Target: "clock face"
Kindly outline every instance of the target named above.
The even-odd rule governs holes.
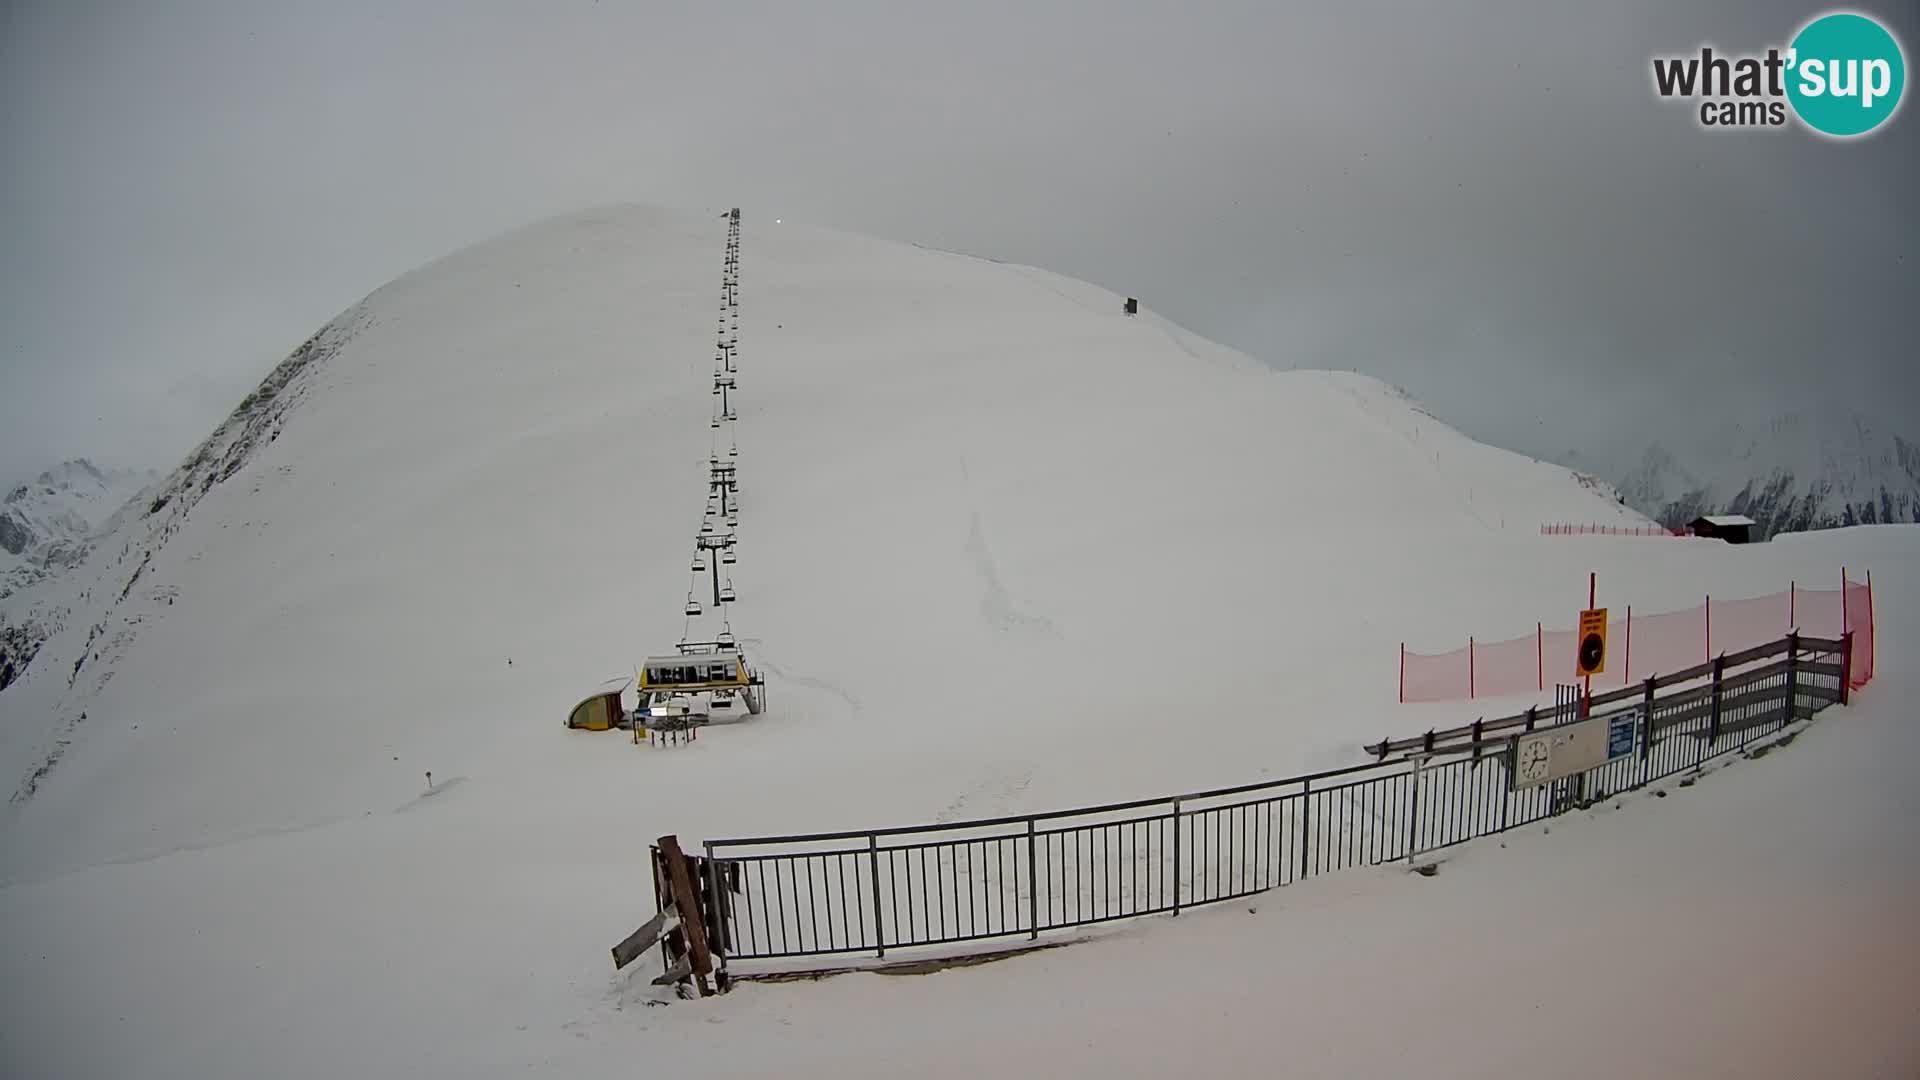
[[[1530,781],[1543,778],[1547,774],[1550,751],[1550,747],[1546,739],[1534,739],[1520,747],[1517,771],[1521,779]]]

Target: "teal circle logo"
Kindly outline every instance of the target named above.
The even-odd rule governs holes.
[[[1790,43],[1787,94],[1793,109],[1803,122],[1820,133],[1842,138],[1864,135],[1885,123],[1899,107],[1904,87],[1904,56],[1894,36],[1874,19],[1847,11],[1821,16],[1804,26]]]

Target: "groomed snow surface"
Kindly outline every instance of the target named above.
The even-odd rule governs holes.
[[[1916,873],[1911,656],[1920,530],[1861,528],[1754,545],[1538,536],[1540,521],[1646,523],[1558,469],[1470,442],[1369,378],[1271,370],[1150,316],[1124,318],[1117,295],[1039,271],[745,217],[739,369],[741,521],[733,626],[769,677],[769,715],[669,751],[561,728],[580,696],[678,639],[704,476],[724,222],[715,214],[607,210],[540,225],[457,254],[384,287],[348,316],[352,339],[299,376],[278,434],[164,531],[129,522],[83,572],[99,580],[23,682],[0,695],[0,760],[23,778],[64,738],[71,743],[34,795],[9,805],[0,850],[5,1028],[0,1073],[25,1076],[928,1075],[1905,1075],[1915,1070]],[[1396,652],[1568,621],[1597,570],[1601,603],[1661,610],[1673,595],[1751,595],[1839,573],[1874,571],[1881,675],[1850,708],[1829,710],[1794,745],[1671,792],[1460,848],[1428,879],[1391,867],[1320,878],[1252,901],[1124,926],[1093,943],[924,976],[853,975],[656,1006],[640,971],[614,976],[606,950],[650,913],[647,841],[952,820],[1189,790],[1356,762],[1361,742],[1505,712],[1500,702],[1396,705]]]

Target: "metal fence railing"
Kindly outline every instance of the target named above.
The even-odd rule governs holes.
[[[1533,822],[1698,766],[1845,699],[1850,641],[1792,637],[1718,660],[1705,672],[1684,672],[1608,698],[1634,716],[1634,750],[1576,777],[1529,788],[1512,783],[1515,746],[1536,724],[1490,733],[1480,724],[1464,730],[1472,738],[1423,736],[1403,757],[1299,777],[1165,798],[949,824],[711,841],[698,862],[713,947],[722,964],[961,946],[1155,914],[1243,897],[1340,869],[1391,862]]]

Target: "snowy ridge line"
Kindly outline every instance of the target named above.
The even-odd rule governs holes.
[[[133,595],[154,558],[183,527],[189,515],[206,495],[239,472],[265,447],[278,440],[293,409],[306,397],[323,365],[376,321],[364,300],[343,311],[281,360],[192,454],[159,485],[145,505],[121,508],[117,530],[129,533],[116,560],[102,567],[94,587],[113,597],[90,624],[86,640],[65,673],[66,691],[55,704],[56,719],[46,741],[8,799],[10,807],[30,800],[72,746],[76,726],[86,718],[86,697],[103,688],[113,675],[113,663],[133,646],[142,626],[158,617],[157,613],[128,610],[130,600],[155,599],[171,603],[165,587],[150,584],[142,598]],[[30,661],[17,666],[9,683],[58,674],[39,670]],[[75,609],[65,602],[49,618],[57,633]],[[122,582],[117,573],[130,558],[135,563]],[[99,673],[83,684],[81,675],[92,668]]]
[[[1088,926],[1242,898],[1331,871],[1398,861],[1586,807],[1768,739],[1846,697],[1846,642],[1800,639],[1767,653],[1787,657],[1711,686],[1651,697],[1635,728],[1632,749],[1585,773],[1538,785],[1516,781],[1512,753],[1465,754],[1436,764],[1412,757],[1177,796],[953,823],[709,841],[701,887],[712,898],[710,935],[725,971],[727,962],[772,963],[865,952],[884,963],[888,950],[912,949],[916,960],[959,954],[958,945]]]

